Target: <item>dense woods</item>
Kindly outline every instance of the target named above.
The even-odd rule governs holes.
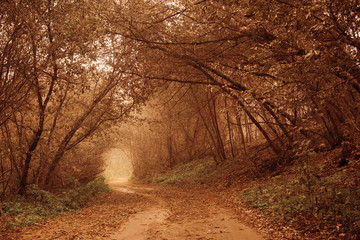
[[[111,32],[136,42],[145,50],[143,67],[130,73],[136,76],[141,76],[148,81],[161,80],[167,86],[156,97],[157,101],[162,100],[164,109],[161,119],[162,142],[153,160],[159,162],[161,167],[166,166],[171,167],[173,163],[190,161],[203,155],[210,155],[218,163],[240,154],[246,154],[246,146],[252,142],[265,141],[274,154],[264,167],[273,170],[280,164],[291,161],[295,157],[320,151],[333,149],[343,144],[350,150],[357,144],[359,119],[358,30],[358,3],[354,1],[265,1],[210,1],[182,1],[176,4],[147,2],[132,9],[138,18],[125,19],[122,4],[116,7],[119,18],[113,19],[116,24]],[[131,24],[131,28],[123,30],[118,27],[120,22]],[[144,163],[144,158],[140,157],[138,161],[143,163],[146,170],[150,163]],[[149,16],[148,12],[158,8],[158,14]],[[151,59],[152,65],[146,65]],[[148,146],[153,150],[153,143]],[[153,105],[158,109],[160,104]]]
[[[144,90],[147,84],[126,74],[127,66],[135,65],[136,50],[115,36],[106,35],[105,29],[99,27],[102,23],[96,11],[100,10],[99,6],[82,2],[62,1],[2,1],[1,6],[1,63],[0,68],[1,88],[1,174],[2,194],[17,192],[23,195],[28,184],[36,184],[49,189],[53,184],[60,185],[68,184],[72,177],[87,181],[102,171],[102,164],[96,156],[100,155],[109,140],[104,136],[110,122],[114,123],[121,122],[145,99],[147,94]],[[124,61],[123,56],[130,56],[128,60]]]
[[[346,159],[353,149],[358,146],[360,81],[359,56],[360,44],[358,15],[360,10],[359,1],[297,0],[284,1],[276,0],[259,1],[255,0],[233,1],[200,0],[158,1],[139,0],[125,1],[72,1],[40,0],[20,1],[1,1],[0,6],[0,172],[1,193],[3,198],[12,193],[25,194],[28,185],[35,184],[48,190],[67,186],[76,179],[87,183],[105,168],[100,156],[115,144],[114,137],[121,139],[132,156],[135,176],[141,177],[170,169],[176,165],[207,156],[219,164],[230,158],[249,155],[248,147],[263,142],[272,153],[265,165],[259,167],[271,171],[297,157],[342,146],[345,150],[341,164],[346,164]],[[115,133],[113,127],[138,120],[137,124]]]
[[[333,233],[344,228],[343,239],[359,233],[358,208],[360,200],[358,165],[352,164],[350,170],[337,175],[336,170],[349,165],[359,157],[360,121],[360,4],[358,0],[227,0],[179,0],[169,1],[147,0],[103,0],[99,1],[73,0],[0,1],[0,200],[7,200],[16,195],[28,196],[33,191],[57,198],[42,190],[53,192],[69,187],[78,190],[65,193],[77,200],[86,189],[102,188],[101,178],[91,183],[106,167],[105,154],[115,153],[121,145],[122,154],[131,160],[134,179],[147,179],[172,170],[182,164],[195,164],[197,160],[212,163],[216,168],[232,161],[257,170],[250,173],[257,176],[277,175],[280,168],[304,162],[296,176],[280,186],[274,185],[245,191],[242,196],[250,202],[262,206],[282,200],[272,209],[297,205],[286,212],[294,218],[302,216],[300,227],[306,224],[316,226],[319,233],[323,227],[319,222],[331,223]],[[328,170],[309,167],[311,159],[317,156],[334,160]],[[308,218],[317,219],[318,225],[306,222]],[[333,151],[336,158],[320,154]],[[78,182],[89,183],[86,188],[79,187]],[[70,198],[64,197],[66,207]],[[117,176],[113,168],[110,173]]]

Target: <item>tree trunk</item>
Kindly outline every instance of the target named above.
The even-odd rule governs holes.
[[[213,128],[215,132],[217,146],[217,150],[221,159],[221,161],[225,161],[227,158],[224,145],[220,131],[219,127],[218,120],[216,105],[216,101],[214,97],[213,97],[210,92],[210,96],[208,99],[208,103],[209,111],[211,115],[210,119],[211,119],[213,124]]]
[[[172,137],[171,135],[168,135],[167,140],[168,157],[169,168],[172,169],[174,164],[173,158],[173,154]]]
[[[92,103],[89,107],[75,122],[73,126],[70,130],[65,136],[61,142],[54,156],[45,179],[44,183],[46,187],[49,187],[53,174],[55,170],[61,159],[65,153],[69,144],[73,137],[82,125],[83,123],[93,111],[97,105],[109,92],[116,84],[111,81],[104,87],[104,89],[97,97]]]
[[[264,130],[260,124],[250,112],[236,94],[231,91],[231,90],[224,87],[224,88],[221,89],[235,99],[239,105],[244,111],[246,114],[259,130],[262,134],[266,140],[270,148],[277,154],[281,153],[280,152],[280,149],[274,145],[272,141],[265,130]],[[192,66],[200,71],[212,82],[217,82],[208,72],[203,69],[201,65],[195,65],[193,64]]]
[[[18,194],[23,196],[26,192],[28,173],[29,175],[30,164],[32,157],[33,152],[36,148],[40,140],[43,131],[44,117],[44,113],[42,112],[41,111],[39,121],[39,125],[38,129],[34,135],[31,143],[27,151],[22,173],[21,181],[20,181]]]
[[[246,144],[244,133],[242,126],[241,119],[241,112],[237,112],[236,114],[236,118],[238,129],[239,135],[240,133],[242,147],[243,147],[244,154],[247,155]]]
[[[224,100],[226,112],[226,117],[228,130],[229,138],[230,148],[233,159],[235,156],[233,144],[232,134],[230,120],[229,111],[227,102],[227,98],[225,95]]]
[[[267,133],[260,124],[250,112],[242,102],[239,98],[233,95],[233,97],[237,100],[238,104],[239,104],[250,119],[255,125],[259,130],[265,138],[270,148],[277,154],[281,153],[280,152],[280,149],[276,146],[275,146]]]

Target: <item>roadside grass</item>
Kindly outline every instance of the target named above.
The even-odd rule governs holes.
[[[236,187],[241,192],[237,197],[249,207],[260,210],[265,218],[269,218],[274,223],[284,226],[290,226],[310,238],[322,236],[326,239],[360,239],[360,159],[352,159],[346,167],[339,167],[331,161],[338,159],[336,151],[318,155],[308,154],[300,158],[292,164],[281,169],[278,174],[272,176],[266,173],[261,177],[256,171],[252,170],[252,166],[236,159],[231,159],[217,166],[209,159],[201,159],[177,166],[170,171],[150,177],[146,182],[165,184],[188,183],[205,184],[211,186]],[[225,184],[227,181],[232,184]]]
[[[160,174],[153,176],[148,180],[149,182],[165,184],[172,184],[184,182],[191,183],[201,183],[199,184],[205,183],[210,176],[214,173],[215,163],[207,158],[195,160],[188,163],[176,166],[168,172]]]
[[[66,214],[85,206],[89,200],[97,194],[111,191],[110,188],[104,182],[104,177],[100,176],[93,181],[85,185],[77,185],[75,188],[63,190],[61,193],[55,194],[39,189],[35,184],[28,189],[27,198],[18,196],[10,201],[5,201],[1,203],[0,229],[9,229],[17,227],[23,227],[36,224],[59,215]]]
[[[251,207],[259,209],[264,212],[268,213],[272,212],[274,221],[283,221],[289,223],[305,232],[318,232],[326,235],[330,234],[338,239],[358,239],[360,235],[360,173],[353,171],[349,172],[339,171],[322,176],[322,170],[320,164],[304,164],[297,169],[295,175],[290,175],[285,178],[277,177],[270,183],[255,186],[242,192],[239,197]]]

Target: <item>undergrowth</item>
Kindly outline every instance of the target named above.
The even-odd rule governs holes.
[[[0,222],[1,224],[0,229],[8,229],[16,227],[22,227],[32,225],[50,218],[76,210],[86,205],[90,198],[91,198],[97,194],[110,191],[110,189],[104,182],[104,177],[100,176],[99,177],[85,185],[78,184],[75,188],[63,190],[61,193],[55,194],[49,192],[38,188],[36,185],[32,185],[28,190],[26,198],[18,196],[11,201],[6,201],[1,203],[1,215]]]
[[[264,211],[275,211],[276,214],[273,220],[284,220],[302,228],[306,225],[312,229],[306,229],[315,232],[336,232],[345,239],[357,239],[360,235],[360,189],[359,185],[360,181],[360,173],[356,173],[352,177],[342,172],[338,172],[326,177],[321,177],[318,175],[321,171],[318,166],[305,164],[298,169],[296,175],[285,180],[262,186],[258,185],[241,193],[240,197],[252,207],[260,209]]]
[[[169,184],[182,182],[197,183],[204,183],[209,176],[213,171],[214,165],[213,161],[208,161],[210,160],[205,158],[203,159],[195,160],[185,164],[179,165],[170,171],[166,173],[154,175],[149,181],[151,182]]]

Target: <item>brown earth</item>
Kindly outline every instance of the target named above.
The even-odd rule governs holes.
[[[25,228],[11,230],[1,233],[1,239],[36,239],[40,240],[47,239],[96,239],[123,240],[162,239],[176,240],[184,239],[213,240],[224,239],[249,240],[272,239],[264,233],[260,233],[252,228],[243,224],[240,216],[231,208],[227,207],[221,196],[213,191],[197,187],[151,186],[113,183],[114,192],[100,195],[90,203],[88,207],[65,216],[59,216],[45,223]]]

